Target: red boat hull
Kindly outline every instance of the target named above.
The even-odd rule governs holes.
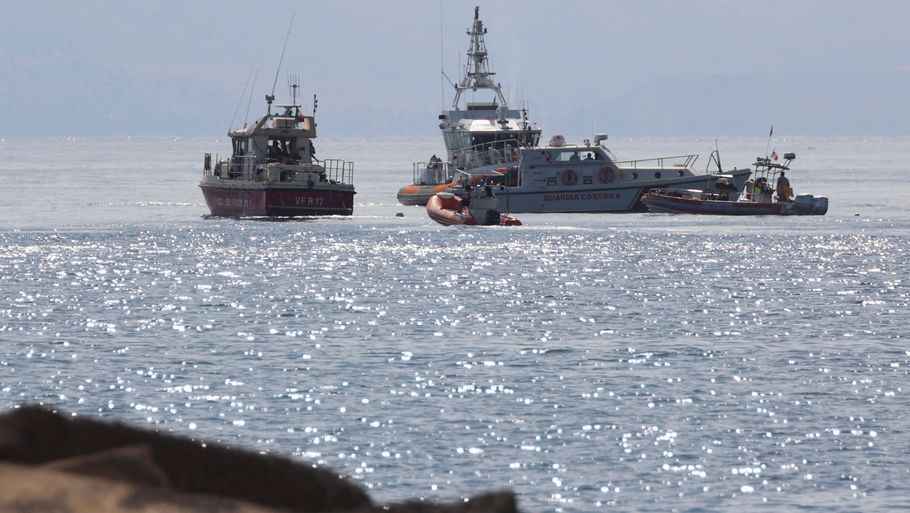
[[[352,215],[354,190],[295,188],[226,188],[201,186],[207,204],[212,215],[228,217],[257,216],[284,217],[334,215]]]

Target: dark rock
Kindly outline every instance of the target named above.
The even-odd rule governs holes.
[[[23,407],[0,416],[0,487],[0,510],[19,513],[44,512],[89,513],[137,511],[160,512],[254,512],[417,513],[518,513],[515,497],[510,491],[492,492],[449,504],[414,502],[377,506],[360,487],[330,470],[316,468],[281,457],[228,448],[94,418],[65,416],[39,407]]]
[[[145,445],[150,448],[154,465],[161,469],[172,487],[180,492],[235,498],[271,507],[292,509],[303,512],[339,511],[370,507],[371,502],[366,493],[353,483],[330,471],[297,464],[288,459],[213,445],[202,446],[199,442],[170,435],[84,417],[67,418],[41,408],[23,407],[0,417],[0,459],[23,464],[38,465],[65,458],[81,457],[127,446]]]
[[[487,493],[472,497],[466,502],[461,502],[450,504],[440,504],[421,502],[411,502],[389,506],[383,509],[390,513],[517,513],[517,506],[514,494],[509,491]]]
[[[155,463],[150,447],[146,445],[136,445],[123,447],[91,454],[55,460],[41,466],[43,468],[130,482],[143,485],[157,487],[170,487],[170,481],[164,471]]]

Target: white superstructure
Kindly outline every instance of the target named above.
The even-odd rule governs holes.
[[[490,70],[487,49],[484,38],[487,31],[479,17],[479,8],[475,7],[474,19],[471,29],[466,33],[471,37],[463,76],[455,88],[455,95],[450,110],[444,111],[439,116],[441,129],[448,154],[448,161],[452,161],[455,152],[471,147],[483,146],[494,147],[500,151],[505,151],[507,146],[516,144],[523,147],[537,146],[541,131],[536,124],[528,120],[526,109],[514,109],[510,108],[499,83],[494,81],[495,73]],[[482,101],[465,101],[462,108],[462,99],[469,94],[475,95],[479,92],[486,92],[491,97]]]
[[[484,37],[487,32],[479,15],[479,7],[475,7],[473,24],[466,34],[471,36],[462,78],[454,85],[455,93],[450,109],[442,112],[438,117],[447,153],[446,157],[437,163],[428,161],[413,163],[414,185],[434,185],[447,183],[452,180],[454,172],[453,162],[456,154],[470,148],[486,151],[493,150],[501,153],[512,152],[521,147],[532,147],[538,144],[541,130],[536,123],[529,121],[527,109],[511,109],[502,91],[502,85],[494,80],[495,73],[490,70],[487,48]]]

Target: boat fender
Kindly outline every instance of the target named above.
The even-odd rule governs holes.
[[[562,182],[564,185],[571,186],[576,184],[578,180],[578,176],[576,171],[572,169],[567,169],[562,172],[561,177]]]
[[[603,183],[611,183],[614,179],[614,172],[610,167],[605,165],[601,167],[598,171],[598,176],[599,180]]]

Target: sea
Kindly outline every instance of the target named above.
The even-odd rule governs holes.
[[[796,152],[789,179],[795,191],[829,197],[827,216],[741,218],[658,214],[518,214],[522,227],[444,227],[431,221],[422,207],[397,205],[396,190],[411,181],[411,162],[443,154],[440,138],[319,138],[317,156],[355,161],[356,200],[354,216],[283,220],[209,218],[199,187],[204,153],[229,153],[227,137],[5,138],[0,145],[0,411],[39,403],[74,415],[97,417],[331,468],[360,484],[379,505],[409,500],[456,502],[487,490],[513,490],[524,512],[669,511],[805,512],[906,511],[910,504],[910,137],[610,138],[607,145],[621,159],[701,153],[695,167],[703,171],[710,151],[719,148],[724,168],[750,167],[758,154]]]

